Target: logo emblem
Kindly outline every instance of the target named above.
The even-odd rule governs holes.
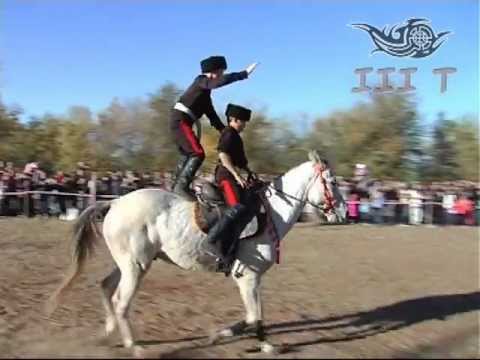
[[[399,25],[394,25],[388,32],[385,26],[382,31],[368,24],[351,24],[352,27],[367,31],[376,47],[371,54],[380,51],[396,57],[404,57],[421,58],[426,57],[434,53],[446,39],[445,36],[452,32],[446,31],[436,34],[428,24],[430,21],[426,19],[416,18],[411,18],[406,23]]]

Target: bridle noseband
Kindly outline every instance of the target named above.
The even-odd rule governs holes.
[[[331,192],[328,187],[325,179],[323,175],[325,169],[319,164],[314,165],[315,175],[308,185],[306,193],[308,193],[310,189],[320,176],[322,186],[323,186],[325,202],[321,205],[315,204],[306,198],[302,199],[298,198],[279,189],[274,186],[274,181],[265,184],[260,190],[260,191],[266,188],[267,190],[270,188],[281,194],[286,197],[311,206],[321,211],[326,215],[331,213],[336,214],[335,209],[335,200]]]

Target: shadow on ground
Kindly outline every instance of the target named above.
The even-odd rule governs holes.
[[[285,344],[289,351],[295,352],[300,351],[302,347],[318,344],[351,341],[393,331],[426,321],[435,320],[445,320],[450,316],[480,310],[480,291],[462,294],[437,295],[402,301],[370,310],[337,316],[316,319],[306,315],[301,315],[302,319],[294,321],[274,323],[265,327],[267,333],[274,342],[274,335],[300,333],[314,333],[322,330],[322,336],[311,340]],[[152,341],[144,341],[139,343],[146,345],[168,344],[193,341],[195,343],[179,348],[167,353],[162,353],[161,356],[172,358],[196,355],[200,356],[204,355],[199,350],[214,346],[208,343],[208,336],[197,336],[170,340]],[[233,338],[227,338],[215,345],[222,345],[256,337],[253,332],[248,331],[243,335]],[[323,333],[331,329],[335,335],[330,337]]]

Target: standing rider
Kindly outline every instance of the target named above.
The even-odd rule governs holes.
[[[205,152],[199,140],[192,130],[193,124],[204,114],[209,118],[211,125],[221,132],[225,127],[218,116],[213,106],[211,96],[211,90],[224,86],[236,81],[246,79],[253,71],[258,63],[250,64],[245,71],[223,74],[227,68],[227,64],[224,56],[212,56],[201,61],[201,68],[202,74],[196,77],[194,81],[180,97],[179,101],[175,105],[172,111],[170,125],[181,156],[177,164],[175,183],[173,187],[174,192],[183,196],[190,200],[194,200],[189,187],[197,171],[201,165],[205,157]]]
[[[247,184],[246,180],[240,174],[239,169],[243,169],[250,174],[252,173],[248,166],[248,161],[245,154],[243,143],[240,133],[243,131],[251,117],[251,110],[234,104],[228,104],[226,111],[228,125],[222,132],[217,148],[219,155],[219,163],[215,170],[215,179],[223,194],[228,207],[223,216],[210,230],[207,237],[207,243],[217,257],[218,265],[228,268],[233,259],[231,253],[229,252],[231,244],[235,244],[245,225],[243,216],[246,215],[247,207],[242,203],[243,191]]]

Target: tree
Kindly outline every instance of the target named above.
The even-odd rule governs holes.
[[[453,140],[454,136],[453,129],[455,128],[455,124],[453,121],[445,119],[444,113],[439,113],[433,128],[432,137],[432,141],[428,152],[429,156],[424,171],[426,179],[433,180],[453,180],[457,178],[458,172],[457,155]]]
[[[0,160],[9,161],[17,161],[21,155],[18,148],[21,143],[20,135],[22,134],[23,127],[19,120],[20,110],[12,110],[7,108],[4,104],[0,102]]]
[[[254,113],[251,120],[242,135],[247,156],[249,160],[249,165],[252,170],[261,173],[272,173],[276,172],[278,168],[275,162],[276,154],[276,147],[271,136],[274,130],[274,125],[267,118],[265,114],[260,111]]]
[[[80,106],[70,107],[67,117],[61,122],[58,140],[59,146],[59,159],[58,164],[59,168],[66,170],[72,170],[76,167],[76,163],[82,161],[92,164],[94,159],[94,147],[92,142],[91,135],[95,125],[93,121],[91,112],[88,108]]]
[[[40,118],[33,118],[26,124],[21,132],[21,141],[17,148],[19,155],[18,162],[25,163],[35,161],[39,163],[40,167],[47,172],[51,172],[58,169],[58,160],[60,156],[61,143],[59,141],[61,130],[63,124],[61,119],[49,114],[47,114]]]
[[[314,122],[312,132],[304,139],[307,147],[318,149],[332,164],[336,170],[337,174],[344,176],[351,176],[355,163],[366,163],[372,171],[372,175],[379,178],[411,180],[415,175],[421,153],[420,130],[417,117],[415,103],[405,95],[392,94],[390,95],[376,95],[371,98],[370,102],[357,105],[349,111],[343,112],[337,112],[327,117],[318,119]]]
[[[456,162],[458,166],[458,173],[457,178],[469,180],[477,182],[479,181],[479,161],[480,163],[479,154],[479,121],[473,117],[465,117],[459,121],[458,121],[453,129],[453,137],[455,153],[457,154]]]
[[[174,142],[170,128],[170,112],[182,91],[171,83],[167,83],[158,90],[155,94],[151,94],[148,101],[149,106],[153,113],[146,126],[145,142],[143,151],[146,155],[150,156],[152,167],[159,170],[168,170],[173,171],[177,161],[178,151]]]

